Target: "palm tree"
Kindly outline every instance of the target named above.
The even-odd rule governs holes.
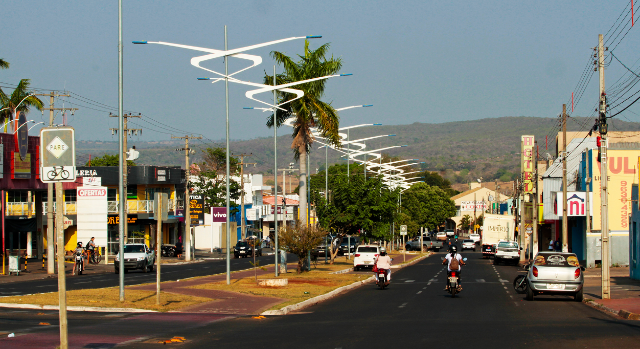
[[[300,220],[306,221],[307,211],[306,182],[307,154],[311,149],[314,139],[311,128],[317,128],[323,137],[332,145],[340,146],[340,139],[338,134],[339,120],[337,112],[331,105],[320,100],[323,96],[327,79],[298,85],[294,88],[304,91],[303,97],[283,106],[284,110],[276,110],[275,116],[277,128],[288,118],[294,117],[291,149],[294,151],[294,158],[300,162],[300,185],[299,189],[300,197]],[[339,71],[342,65],[341,59],[332,57],[328,60],[326,57],[330,44],[325,44],[314,50],[309,50],[309,42],[305,39],[304,56],[298,55],[299,59],[297,62],[283,53],[275,51],[271,52],[273,58],[284,67],[284,73],[276,75],[276,84],[278,85],[320,77],[335,74]],[[297,95],[284,92],[277,91],[278,104],[294,99]],[[265,85],[273,85],[273,77],[266,74],[264,80]],[[268,116],[267,125],[270,128],[274,126],[274,114]]]
[[[6,61],[0,58],[0,69],[8,69],[10,64]]]
[[[34,107],[39,110],[43,110],[43,102],[35,96],[28,96],[32,93],[30,91],[29,93],[30,79],[21,79],[19,83],[10,96],[8,96],[3,93],[0,94],[0,103],[3,108],[9,108],[0,112],[0,119],[4,124],[7,119],[12,120],[16,113],[20,111],[28,112],[31,107]]]

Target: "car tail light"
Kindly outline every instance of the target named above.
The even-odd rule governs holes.
[[[575,279],[578,279],[580,276],[581,271],[580,268],[577,268],[575,271],[574,275]]]
[[[355,257],[360,257],[360,254],[355,254]]]
[[[537,267],[534,266],[532,270],[532,273],[534,277],[538,277],[538,271]]]
[[[375,254],[374,257],[378,257],[379,255],[380,254]]]

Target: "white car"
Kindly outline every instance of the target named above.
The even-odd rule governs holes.
[[[469,239],[473,240],[476,244],[480,242],[481,241],[480,234],[470,234],[469,237]]]
[[[437,238],[437,240],[444,241],[446,241],[447,237],[446,233],[444,232],[437,232],[436,236]]]
[[[354,265],[354,271],[357,271],[364,267],[370,268],[373,266],[375,259],[379,256],[380,252],[379,246],[373,245],[361,245],[357,247],[355,252]]]
[[[154,268],[155,256],[155,252],[149,248],[144,244],[126,244],[123,251],[124,259],[124,271],[125,273],[132,269],[141,269],[145,272],[152,272]],[[115,273],[119,274],[119,254],[116,254],[116,257],[114,261]]]
[[[467,250],[474,250],[475,252],[475,246],[476,246],[474,241],[470,239],[464,239],[462,243],[462,251]]]
[[[449,237],[454,237],[455,233],[455,231],[450,229],[445,229],[446,236]]]
[[[494,257],[494,264],[496,265],[502,261],[506,263],[509,262],[516,264],[518,264],[520,256],[521,249],[516,242],[510,241],[500,241],[497,246],[496,251]]]

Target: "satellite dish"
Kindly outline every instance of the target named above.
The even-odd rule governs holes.
[[[135,146],[133,146],[127,153],[126,151],[127,156],[126,160],[131,161],[133,161],[139,158],[139,152],[135,150]]]

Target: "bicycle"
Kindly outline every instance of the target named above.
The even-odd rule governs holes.
[[[98,264],[101,262],[102,258],[102,257],[98,248],[96,247],[91,253],[90,251],[89,262],[93,264]]]
[[[70,175],[69,171],[65,170],[64,166],[60,166],[59,169],[61,171],[56,171],[57,167],[53,165],[53,169],[46,173],[49,180],[53,180],[57,178],[59,174],[61,179],[68,179]]]

